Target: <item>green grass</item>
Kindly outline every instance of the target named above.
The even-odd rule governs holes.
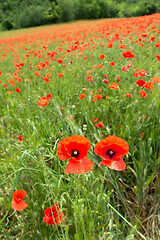
[[[0,110],[1,114],[0,125],[0,152],[1,156],[0,175],[1,188],[0,193],[0,207],[1,211],[0,230],[0,239],[23,239],[64,240],[73,239],[78,240],[87,239],[102,240],[159,239],[159,205],[160,201],[159,194],[160,178],[159,174],[160,158],[160,85],[155,82],[153,90],[145,89],[147,97],[143,99],[139,94],[141,87],[135,85],[135,80],[140,79],[153,82],[153,77],[160,77],[159,64],[156,57],[160,50],[154,46],[159,39],[157,31],[150,28],[155,25],[158,29],[160,24],[157,15],[140,18],[136,18],[128,25],[129,20],[111,20],[109,24],[106,20],[43,27],[25,31],[20,30],[2,33],[0,43],[0,69],[2,73],[0,87]],[[73,135],[83,135],[89,139],[92,147],[87,157],[95,163],[93,170],[81,175],[64,173],[68,161],[60,161],[57,155],[57,145],[60,140]],[[94,154],[94,146],[98,141],[107,137],[109,135],[115,135],[127,141],[129,148],[129,154],[123,157],[126,164],[126,170],[121,172],[110,169],[104,166],[98,167],[101,158]],[[60,226],[55,225],[50,226],[43,222],[44,210],[57,203],[65,215],[65,219]],[[17,189],[26,189],[27,194],[24,200],[28,203],[28,207],[22,211],[15,211],[11,208],[12,194]],[[37,103],[42,96],[47,96],[50,92],[53,96],[45,107],[38,107]],[[149,34],[143,47],[139,47],[135,42],[142,35],[142,30]],[[132,51],[136,56],[132,59],[124,58],[121,53],[127,49]],[[135,69],[145,69],[147,76],[134,78]],[[120,75],[119,90],[109,89],[108,85],[114,82],[118,83],[116,75]],[[90,120],[95,117],[104,122],[104,128],[96,128],[95,123]],[[121,66],[126,66],[131,60],[132,66],[127,73],[121,70]],[[50,82],[45,82],[41,77],[47,74],[51,73]],[[94,94],[101,94],[103,99],[92,102]],[[113,38],[113,48],[107,48],[105,43]],[[87,71],[91,71],[90,75],[94,79],[93,83],[87,81]],[[43,62],[47,66],[38,71],[36,66]],[[71,50],[78,38],[80,42],[76,50]],[[120,40],[126,45],[126,49],[119,49]],[[47,54],[54,50],[58,53],[52,58]],[[24,142],[18,142],[18,136],[24,135]],[[23,63],[25,64],[18,70],[14,64]],[[14,79],[16,85],[12,87],[8,79]],[[93,68],[95,64],[103,64],[103,68]],[[87,95],[81,101],[79,95],[83,92]],[[18,82],[15,78],[15,71],[22,80]],[[152,35],[157,39],[153,42],[148,41]],[[105,54],[106,59],[99,59],[99,54]],[[152,25],[146,26],[152,17],[154,20]],[[61,59],[62,55],[63,64],[59,64],[55,59]],[[115,61],[116,66],[109,66],[110,61]],[[64,77],[58,79],[58,73],[64,73]],[[131,99],[126,97],[127,92],[132,93]],[[103,82],[104,78],[109,78],[109,84]],[[115,34],[119,30],[119,38],[115,39]],[[15,92],[15,88],[20,88],[20,93]],[[39,77],[35,76],[34,71],[39,72]],[[121,26],[118,21],[123,21],[123,30]],[[83,56],[87,56],[88,60],[83,60]],[[12,90],[12,95],[6,92]],[[140,137],[144,131],[144,138]],[[5,82],[8,88],[3,87]],[[73,115],[72,119],[67,117]],[[108,73],[108,77],[103,76]]]

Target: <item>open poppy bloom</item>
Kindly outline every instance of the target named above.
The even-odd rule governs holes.
[[[64,213],[60,210],[59,209],[57,204],[56,204],[52,207],[47,208],[44,212],[45,216],[43,217],[43,221],[47,223],[49,225],[56,225],[54,224],[60,225],[60,224],[65,218]]]
[[[134,58],[135,57],[135,53],[134,55],[130,50],[126,50],[125,52],[122,52],[123,57],[126,58]]]
[[[142,87],[144,87],[146,83],[144,80],[140,79],[138,81],[137,79],[135,83],[139,86]]]
[[[49,100],[50,98],[45,97],[41,97],[39,101],[38,100],[38,105],[39,107],[43,106],[44,107],[49,104]]]
[[[106,56],[103,54],[102,53],[99,57],[99,59],[104,59]]]
[[[126,165],[121,156],[128,154],[129,150],[129,148],[128,143],[124,140],[116,136],[109,135],[108,137],[104,139],[99,141],[95,146],[95,147],[94,151],[96,155],[98,155],[102,157],[102,161],[100,162],[98,166],[101,167],[102,164],[114,170],[118,170],[121,171],[125,169],[126,167]]]
[[[14,192],[12,196],[12,200],[11,207],[15,210],[20,211],[26,208],[28,205],[24,200],[23,202],[23,198],[26,196],[27,192],[24,190],[18,190]]]
[[[69,161],[65,171],[65,173],[76,173],[81,174],[85,173],[89,171],[93,168],[94,163],[90,161],[87,157],[88,152],[91,147],[89,140],[85,137],[78,135],[72,135],[74,136],[68,137],[59,142],[57,147],[58,147],[57,153],[60,160],[65,160],[69,159]]]

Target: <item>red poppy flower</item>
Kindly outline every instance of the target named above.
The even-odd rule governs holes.
[[[98,123],[94,125],[98,128],[104,128],[104,126],[103,121],[101,121]]]
[[[160,47],[160,41],[159,41],[154,45],[158,48]]]
[[[128,68],[126,66],[122,66],[121,69],[123,71],[128,72]]]
[[[103,96],[100,94],[96,94],[98,95],[93,95],[93,96],[96,100],[100,100],[103,99]]]
[[[62,73],[58,73],[58,78],[63,77],[64,77],[64,74]]]
[[[112,82],[111,85],[108,85],[108,88],[113,89],[114,89],[118,90],[119,88],[119,84],[117,83]]]
[[[122,52],[123,57],[126,58],[134,58],[135,57],[135,53],[134,55],[130,50],[126,50],[126,52]]]
[[[113,61],[109,63],[109,65],[114,66],[117,64]]]
[[[85,96],[86,98],[86,94],[81,93],[79,96],[80,96],[80,100],[84,98]]]
[[[129,99],[132,95],[131,93],[127,93],[126,95]]]
[[[18,190],[14,192],[12,196],[12,200],[11,207],[15,210],[20,211],[26,208],[28,205],[25,201],[22,200],[26,195],[27,194],[25,190]]]
[[[103,54],[102,53],[99,57],[99,59],[104,59],[106,56]]]
[[[49,100],[52,98],[52,94],[48,94],[47,97]]]
[[[120,82],[120,76],[118,74],[117,77],[118,82]]]
[[[142,69],[138,71],[138,75],[141,76],[147,76],[147,72],[143,69]]]
[[[22,142],[24,137],[21,135],[19,136],[18,137],[18,142]]]
[[[49,104],[49,100],[50,98],[45,97],[41,97],[39,101],[38,100],[38,105],[39,107],[43,106],[44,107]]]
[[[104,79],[103,82],[107,84],[109,83],[109,80],[108,79]]]
[[[142,136],[138,139],[142,139],[144,137],[145,133],[144,131],[141,135]]]
[[[99,141],[95,146],[94,153],[102,157],[102,161],[99,164],[99,168],[103,164],[108,167],[114,170],[118,170],[121,171],[125,169],[126,168],[126,164],[125,163],[121,157],[122,156],[126,155],[129,151],[129,147],[126,141],[116,136],[109,135],[108,137],[104,139]]]
[[[109,42],[108,44],[107,42],[107,48],[112,48],[113,47],[113,43]]]
[[[59,209],[57,204],[56,204],[52,207],[48,207],[50,208],[45,209],[44,214],[46,215],[43,217],[43,221],[49,225],[56,225],[54,224],[60,225],[60,224],[65,218],[64,213],[60,210]]]
[[[89,57],[85,56],[84,55],[83,60],[87,60],[88,58]]]
[[[91,119],[92,122],[94,122],[98,121],[98,118],[94,116],[94,119]]]
[[[93,82],[93,80],[91,76],[87,76],[88,83],[89,82]]]
[[[102,64],[98,64],[97,67],[97,68],[102,69],[103,68]]]
[[[17,88],[14,90],[18,93],[20,93],[20,89],[18,88]]]
[[[152,80],[153,78],[153,83],[158,83],[156,84],[160,83],[160,77],[153,77]]]
[[[57,154],[60,160],[65,160],[69,159],[69,161],[65,171],[65,173],[76,173],[80,174],[85,173],[89,171],[93,168],[94,163],[90,161],[87,157],[88,152],[91,147],[89,140],[85,137],[78,135],[72,135],[74,136],[68,137],[59,142],[57,148],[58,146]]]
[[[139,93],[142,98],[146,98],[147,97],[147,93],[143,90],[142,89]]]
[[[133,66],[130,62],[127,66],[127,68],[129,68],[133,67]]]
[[[156,57],[160,62],[160,55],[156,55]]]
[[[136,81],[136,84],[141,87],[145,87],[144,86],[146,83],[144,80],[140,79]]]
[[[119,47],[123,49],[127,48],[126,47],[126,45],[125,44],[121,44]]]
[[[154,82],[148,82],[142,87],[153,90]]]

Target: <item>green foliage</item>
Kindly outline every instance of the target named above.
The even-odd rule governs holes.
[[[11,19],[7,18],[3,20],[2,23],[2,27],[5,29],[9,30],[13,29],[15,25]]]
[[[52,2],[49,8],[44,11],[43,16],[44,19],[43,20],[44,22],[49,24],[54,23],[60,22],[60,20],[62,16],[62,10],[59,6],[54,3],[56,2]]]
[[[137,11],[137,15],[140,16],[152,14],[158,11],[158,7],[155,3],[146,1],[145,2],[141,2],[139,5],[139,10]]]
[[[44,11],[43,7],[39,6],[38,5],[35,9],[32,5],[29,7],[24,9],[24,10],[20,16],[20,25],[22,28],[35,26],[42,25],[43,21],[43,11]]]
[[[73,21],[79,19],[87,19],[110,18],[115,18],[119,17],[121,18],[138,16],[152,14],[160,11],[160,4],[158,0],[151,2],[148,0],[112,0],[27,0],[29,1],[21,0],[7,0],[5,1],[0,1],[0,18],[1,24],[3,28],[8,30],[20,28],[36,26],[55,23]]]
[[[75,18],[75,1],[73,0],[57,0],[58,7],[62,10],[62,13],[60,18],[62,22],[64,22],[73,21]]]

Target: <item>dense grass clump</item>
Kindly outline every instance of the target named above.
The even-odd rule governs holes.
[[[1,211],[0,232],[0,239],[74,239],[78,240],[103,239],[160,239],[159,228],[160,224],[159,207],[160,200],[159,196],[160,178],[159,174],[160,158],[160,59],[159,51],[160,47],[159,31],[160,23],[160,14],[128,19],[90,21],[31,29],[25,32],[19,31],[4,34],[0,40],[0,110],[1,114],[0,123],[0,149],[1,159],[0,170],[1,174],[0,207]],[[89,159],[94,165],[86,170],[86,166],[78,165],[77,172],[68,173],[66,168],[72,159],[72,169],[81,162],[80,154]],[[95,151],[96,144],[110,136],[117,136],[112,144],[105,145],[106,153]],[[19,206],[24,207],[23,200],[29,205],[22,210],[14,210],[13,200]],[[121,157],[126,165],[123,169],[117,166]],[[26,197],[21,191],[16,199],[15,190],[26,190]],[[45,210],[54,206],[54,216]],[[75,140],[68,145],[68,141],[73,141],[73,135],[84,136]],[[49,224],[48,218],[43,216],[49,216],[56,221]],[[101,165],[102,158],[109,159]]]

